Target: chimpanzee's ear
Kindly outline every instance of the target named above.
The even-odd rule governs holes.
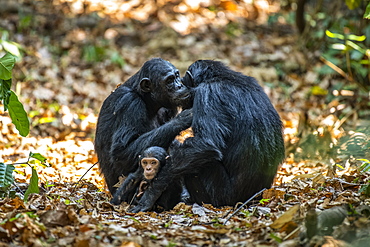
[[[152,91],[152,84],[150,79],[148,78],[142,78],[140,82],[140,87],[141,91],[147,93]]]
[[[195,86],[194,84],[194,80],[193,76],[190,71],[186,71],[186,73],[184,77],[182,78],[182,82],[185,86],[189,87],[193,87]]]

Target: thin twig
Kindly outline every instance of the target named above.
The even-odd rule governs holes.
[[[81,177],[76,183],[71,193],[74,193],[77,187],[77,186],[88,172],[97,164],[99,163],[97,162],[93,164]]]
[[[136,197],[138,193],[138,189],[135,194],[133,196],[129,204],[128,208],[131,207],[134,201],[134,200]]]
[[[237,213],[247,204],[256,197],[263,193],[266,189],[265,187],[264,189],[263,189],[255,194],[245,202],[238,208],[227,218],[223,224],[223,225],[227,225],[225,224]]]
[[[18,162],[17,163],[13,163],[10,165],[28,165],[28,162]]]
[[[295,234],[300,230],[300,227],[298,227],[295,229],[285,237],[284,236],[284,241],[288,239]]]
[[[13,186],[17,187],[15,188],[18,189],[18,190],[24,197],[24,192],[18,187],[20,186],[16,186],[18,185],[14,182],[13,181]]]
[[[331,62],[326,59],[322,57],[320,57],[320,60],[335,71],[341,75],[346,79],[352,82],[354,81],[353,78],[348,75],[340,68]]]
[[[340,68],[331,62],[327,60],[323,57],[320,57],[320,60],[325,64],[331,68],[342,76],[347,80],[351,82],[355,83],[361,87],[361,88],[367,92],[368,91],[366,87],[361,83],[351,76],[346,73]]]

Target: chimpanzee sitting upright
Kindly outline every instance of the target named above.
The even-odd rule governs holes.
[[[182,83],[194,89],[193,114],[192,126],[194,137],[186,139],[184,143],[170,153],[173,165],[164,167],[158,177],[146,191],[136,207],[130,211],[135,212],[149,210],[162,192],[176,180],[182,177],[190,196],[190,202],[203,203],[210,203],[216,206],[231,205],[245,201],[260,190],[271,186],[278,167],[284,157],[284,145],[282,133],[282,123],[278,114],[267,96],[254,78],[235,72],[220,62],[208,60],[200,60],[190,65]]]
[[[119,204],[124,201],[137,203],[137,200],[140,199],[144,192],[155,178],[160,171],[166,165],[170,165],[170,158],[165,149],[155,146],[147,149],[139,156],[139,168],[134,173],[130,173],[118,190],[116,192],[111,202],[114,204]],[[154,205],[161,207],[165,210],[172,209],[181,200],[182,186],[180,180],[178,180],[173,182],[159,198]]]
[[[175,117],[178,106],[189,98],[189,91],[181,82],[178,70],[169,62],[159,58],[154,58],[144,63],[141,69],[109,95],[103,104],[98,118],[95,141],[95,150],[97,154],[100,167],[112,196],[116,190],[114,186],[118,181],[121,175],[127,176],[137,169],[138,157],[146,148],[153,146],[159,146],[167,149],[175,137],[183,130],[191,126],[192,114],[190,110],[183,111]]]

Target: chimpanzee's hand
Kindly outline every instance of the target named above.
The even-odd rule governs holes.
[[[132,199],[129,198],[129,193],[124,193],[124,190],[117,190],[113,196],[113,197],[110,202],[111,204],[118,205],[122,203],[123,202],[128,202]]]
[[[153,189],[149,187],[148,189],[144,191],[143,195],[138,204],[128,210],[128,212],[133,213],[143,212],[150,211],[153,207],[156,201],[161,194],[161,192],[159,191],[153,191]]]
[[[139,203],[139,204],[127,210],[127,212],[132,213],[145,212],[149,211],[153,208],[154,204],[154,202],[152,206],[152,204],[147,202],[142,202],[144,203]]]
[[[191,127],[192,122],[193,118],[193,110],[191,107],[190,109],[186,109],[184,110],[175,117],[175,119],[179,121],[183,124],[184,128],[185,129]]]
[[[135,193],[136,190],[139,184],[139,178],[141,174],[137,172],[129,174],[129,175],[122,184],[119,188],[114,194],[112,199],[110,202],[115,205],[119,205],[123,202],[130,202]]]
[[[156,178],[151,181],[151,185],[145,190],[143,195],[140,199],[137,205],[132,208],[127,211],[133,213],[143,212],[151,210],[157,201],[158,199],[166,189],[169,184],[171,184],[172,178],[171,171],[169,170],[169,166],[164,166],[160,172],[158,173]]]

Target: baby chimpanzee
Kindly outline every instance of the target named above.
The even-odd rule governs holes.
[[[153,180],[155,180],[157,175],[165,165],[170,166],[170,158],[164,148],[154,146],[146,149],[139,157],[139,168],[134,173],[130,173],[115,194],[111,202],[117,205],[124,201],[132,201],[134,205],[141,197],[146,189],[150,186]],[[155,206],[160,206],[165,210],[172,209],[181,200],[182,186],[180,181],[172,184],[168,188],[158,199]]]

